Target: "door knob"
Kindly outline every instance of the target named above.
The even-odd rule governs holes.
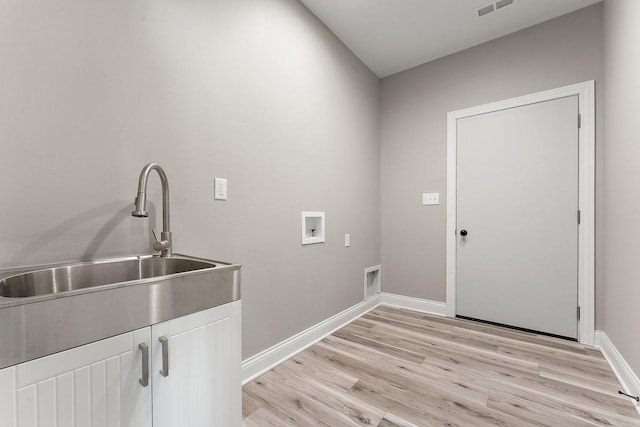
[[[467,230],[463,229],[461,230],[460,231],[460,235],[464,237],[465,235],[466,237],[468,233]]]

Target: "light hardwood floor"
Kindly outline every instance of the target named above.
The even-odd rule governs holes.
[[[243,387],[243,426],[377,426],[381,427],[402,426],[591,426],[595,425],[640,426],[640,418],[628,399],[617,395],[621,387],[599,350],[571,342],[458,319],[443,318],[386,306],[380,306]]]

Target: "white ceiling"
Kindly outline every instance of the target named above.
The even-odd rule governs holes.
[[[384,77],[505,35],[599,2],[601,0],[517,0],[512,4],[479,18],[474,11],[499,0],[300,0],[342,40],[344,44],[370,68],[378,77]]]

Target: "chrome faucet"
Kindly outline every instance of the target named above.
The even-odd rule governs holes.
[[[148,212],[146,211],[147,185],[148,177],[151,170],[156,170],[160,178],[162,186],[163,222],[163,228],[159,240],[155,229],[152,229],[156,241],[153,245],[153,250],[161,252],[161,257],[172,257],[172,237],[170,229],[169,192],[168,179],[163,169],[156,163],[148,163],[142,170],[139,178],[138,191],[135,201],[135,209],[131,215],[135,217],[148,217]]]

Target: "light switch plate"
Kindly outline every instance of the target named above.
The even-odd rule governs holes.
[[[345,247],[350,247],[350,234],[345,234]]]
[[[438,205],[440,204],[439,199],[439,193],[423,193],[422,198],[422,205]]]
[[[214,181],[214,199],[219,200],[227,200],[227,179],[219,178],[215,178]]]

